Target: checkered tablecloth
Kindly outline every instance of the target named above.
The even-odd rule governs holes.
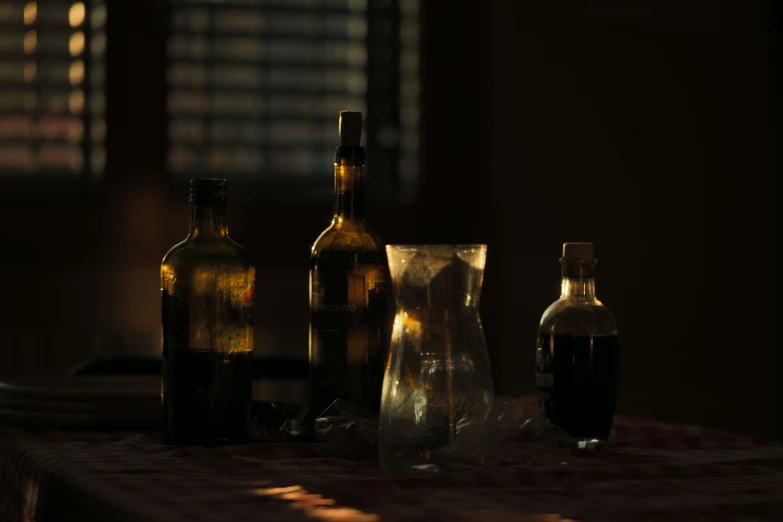
[[[50,520],[153,521],[281,520],[368,521],[384,520],[469,521],[555,521],[608,522],[634,520],[671,521],[783,521],[783,447],[764,441],[697,427],[667,425],[640,419],[617,417],[613,434],[614,448],[582,453],[564,449],[533,449],[524,443],[510,453],[495,472],[453,475],[394,477],[381,474],[373,463],[338,458],[326,444],[263,444],[210,448],[184,448],[160,446],[155,434],[51,431],[41,432],[9,427],[0,429],[0,520],[46,522]]]

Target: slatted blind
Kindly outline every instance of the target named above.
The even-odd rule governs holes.
[[[419,77],[420,50],[419,43],[420,28],[419,23],[419,0],[401,0],[400,5],[401,16],[400,29],[400,118],[399,127],[400,139],[399,186],[400,190],[399,195],[403,200],[413,197],[419,170],[419,146],[420,142],[419,115],[420,84]]]
[[[392,150],[395,157],[395,172],[371,171],[383,181],[375,186],[396,187],[404,168],[406,180],[415,178],[418,146],[418,0],[170,0],[168,48],[169,169],[175,179],[203,176],[223,176],[236,183],[321,186],[331,190],[333,154],[337,141],[337,117],[340,110],[349,109],[365,112],[367,124],[366,143],[369,158],[384,158],[383,150]],[[374,30],[386,26],[385,37]]]
[[[97,0],[75,1],[51,0],[25,1],[21,0],[0,0],[0,177],[39,175],[82,177],[91,178],[102,174],[105,162],[104,75],[106,4]]]

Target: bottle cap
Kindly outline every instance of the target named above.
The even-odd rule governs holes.
[[[340,111],[339,126],[340,145],[344,146],[359,147],[360,145],[362,130],[362,113],[355,111]]]
[[[190,203],[198,205],[209,205],[217,203],[222,203],[226,201],[227,183],[226,179],[190,179]]]
[[[594,259],[594,253],[593,244],[589,242],[567,242],[563,244],[562,257],[565,258],[590,259]]]

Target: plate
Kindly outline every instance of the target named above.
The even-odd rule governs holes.
[[[125,400],[103,401],[98,402],[69,400],[28,399],[0,396],[0,408],[7,410],[26,412],[28,411],[49,412],[103,414],[126,413],[144,413],[160,411],[161,405],[160,396],[131,401]]]
[[[141,401],[160,398],[161,380],[159,376],[91,376],[58,380],[16,381],[0,381],[0,399],[32,399],[61,402],[66,401],[74,401],[100,403],[116,401]]]
[[[74,413],[36,412],[26,412],[10,410],[0,407],[0,424],[21,424],[29,426],[72,428],[76,427],[83,428],[151,428],[159,426],[161,421],[160,409],[156,414],[101,414],[95,415]]]

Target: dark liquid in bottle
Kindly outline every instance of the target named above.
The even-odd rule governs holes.
[[[248,352],[227,353],[206,351],[169,350],[165,357],[163,405],[164,442],[174,444],[215,444],[248,442],[250,433],[250,414],[252,398],[252,354]]]
[[[345,250],[323,250],[319,256],[317,266],[311,273],[312,287],[311,316],[311,352],[309,410],[306,423],[311,422],[337,398],[361,406],[374,414],[379,412],[387,348],[387,337],[390,309],[388,275],[384,254],[372,251],[360,252]]]
[[[619,342],[617,336],[543,335],[539,337],[537,359],[537,382],[541,397],[541,407],[551,421],[562,429],[572,438],[607,440],[610,434],[615,409],[619,368]]]

